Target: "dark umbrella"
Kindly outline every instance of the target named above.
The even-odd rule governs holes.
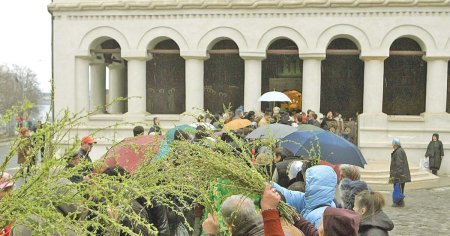
[[[330,132],[322,130],[318,131],[297,131],[289,135],[282,139],[281,146],[286,148],[296,156],[315,157],[320,156],[320,159],[335,164],[349,164],[364,167],[366,162],[358,147],[351,143],[345,139]]]
[[[292,133],[296,131],[297,129],[288,125],[280,124],[271,124],[267,126],[260,127],[256,129],[246,136],[247,139],[263,139],[270,138],[279,139],[283,138]]]

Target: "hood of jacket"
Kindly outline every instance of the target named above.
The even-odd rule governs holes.
[[[301,213],[305,218],[307,220],[313,224],[318,228],[324,211],[328,206],[335,207],[334,201],[337,179],[335,171],[329,166],[320,165],[309,168],[306,172],[306,183],[304,199],[305,199],[305,207]]]
[[[340,192],[340,196],[342,200],[343,204],[343,208],[351,210],[353,210],[354,205],[355,197],[358,193],[364,190],[368,190],[368,186],[366,182],[357,180],[353,181],[349,180],[351,179],[344,178],[341,182],[339,186]]]
[[[368,230],[369,229],[375,227],[388,231],[390,231],[394,228],[394,224],[390,218],[382,211],[379,212],[372,216],[367,218],[361,219],[360,224],[360,231]]]
[[[331,167],[323,165],[320,165],[309,168],[306,172],[305,200],[306,206],[305,210],[308,211],[314,210],[318,207],[326,205],[331,205],[335,196],[336,185],[337,181],[337,177],[335,171]]]

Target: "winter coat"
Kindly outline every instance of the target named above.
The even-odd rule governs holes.
[[[148,222],[153,224],[157,228],[159,236],[170,236],[170,228],[168,218],[168,211],[166,207],[158,203],[152,202],[151,206],[147,206],[147,202],[145,198],[142,197],[133,202],[133,210],[142,217],[146,219]],[[138,208],[142,205],[142,209]],[[140,230],[144,233],[146,231]]]
[[[264,227],[263,220],[261,215],[256,215],[256,216],[240,224],[236,225],[234,229],[233,230],[232,236],[264,236]]]
[[[443,145],[441,141],[439,140],[435,141],[430,141],[429,146],[428,144],[427,150],[425,156],[428,157],[429,157],[429,168],[432,170],[439,170],[441,165],[442,158],[444,155]]]
[[[305,193],[295,191],[291,191],[282,187],[275,183],[273,185],[285,198],[287,203],[292,206],[302,215],[317,228],[320,226],[320,223],[323,213],[327,207],[336,207],[334,201],[337,179],[336,173],[330,166],[319,165],[307,169],[306,174],[306,189]]]
[[[28,162],[34,163],[35,161],[35,157],[32,157],[33,147],[33,143],[31,137],[21,137],[20,140],[17,156],[18,156],[18,164],[22,164]]]
[[[393,223],[386,214],[382,211],[381,211],[370,217],[363,219],[361,219],[359,229],[359,236],[389,236],[388,231],[390,231],[394,228],[394,224]]]
[[[410,173],[407,157],[405,152],[402,147],[399,147],[393,151],[391,155],[390,173],[390,177],[393,181],[391,182],[396,183],[402,183],[411,182],[411,178]]]

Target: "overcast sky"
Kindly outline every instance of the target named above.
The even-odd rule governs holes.
[[[51,66],[51,16],[47,10],[47,5],[52,1],[48,0],[2,0],[0,4],[0,64],[15,64],[27,66],[37,74],[39,84],[41,89],[45,92],[50,92]]]

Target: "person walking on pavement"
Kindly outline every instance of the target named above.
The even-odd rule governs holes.
[[[444,153],[443,145],[441,141],[439,139],[439,134],[436,133],[432,135],[432,139],[428,145],[427,150],[425,156],[430,158],[429,159],[429,167],[433,174],[437,176],[437,172],[440,168],[442,159],[443,159]]]
[[[36,158],[33,154],[34,143],[30,135],[29,129],[25,127],[24,127],[20,129],[19,134],[19,139],[18,154],[17,152],[18,158],[18,164],[22,166],[22,168],[26,168],[26,172],[29,173],[31,167],[36,164]]]
[[[390,174],[390,183],[395,184],[400,184],[401,193],[404,194],[405,184],[407,182],[411,182],[411,178],[410,173],[407,157],[405,152],[401,146],[400,140],[398,138],[394,138],[392,142],[393,147],[394,151],[391,153]],[[393,204],[393,207],[404,207],[405,204],[403,199],[398,202]]]

